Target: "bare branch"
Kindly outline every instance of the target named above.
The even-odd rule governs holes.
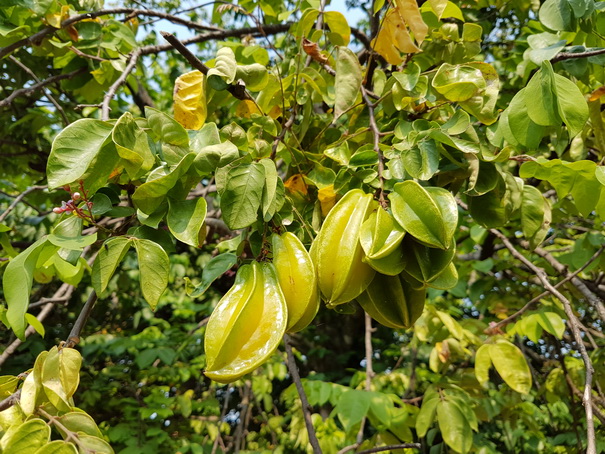
[[[577,319],[573,311],[570,301],[553,286],[548,280],[548,276],[544,270],[534,264],[516,249],[506,236],[496,229],[490,229],[491,233],[498,237],[514,257],[535,273],[540,280],[545,289],[562,302],[567,316],[567,320],[584,363],[585,369],[585,386],[582,401],[585,408],[587,431],[587,454],[596,454],[596,442],[593,415],[592,386],[592,381],[594,370],[592,363],[582,339]]]
[[[540,294],[531,300],[519,310],[510,316],[491,326],[484,331],[488,334],[493,334],[512,322],[514,321],[530,309],[543,298],[550,294],[550,291],[545,291]],[[593,255],[581,268],[577,269],[574,273],[568,274],[565,278],[554,285],[554,288],[558,288],[567,282],[568,282],[574,278],[598,258],[605,249],[605,246],[601,246]]]
[[[46,97],[55,107],[57,111],[60,115],[63,121],[65,126],[69,125],[70,123],[62,107],[56,100],[52,95],[49,90],[42,86],[42,91]],[[32,70],[17,59],[13,56],[9,56],[9,59],[23,70],[39,84],[41,81]]]
[[[590,305],[594,307],[602,321],[605,322],[605,307],[603,303],[586,285],[578,276],[572,276],[570,280],[573,285],[582,293]],[[572,275],[567,269],[567,267],[561,263],[551,254],[547,250],[540,248],[535,248],[534,252],[543,258],[559,273],[568,276]],[[529,244],[525,241],[521,241],[520,243],[524,248],[529,249]]]
[[[19,89],[12,92],[9,96],[2,100],[0,100],[0,107],[4,107],[11,104],[15,98],[20,97],[18,96],[28,95],[36,91],[41,89],[46,86],[64,79],[70,79],[74,77],[87,71],[87,68],[84,67],[77,70],[73,71],[69,73],[52,76],[33,85],[29,87]]]
[[[605,49],[599,49],[595,50],[588,51],[575,53],[567,52],[560,52],[554,57],[549,61],[553,64],[560,61],[565,60],[571,59],[586,58],[605,54]]]
[[[52,312],[57,302],[70,298],[74,290],[74,287],[68,284],[62,284],[51,298],[51,301],[44,306],[36,317],[42,323],[48,315]],[[23,342],[19,339],[16,339],[8,346],[0,356],[0,368],[9,358]],[[30,325],[25,332],[25,338],[26,338],[32,335],[37,331]]]
[[[301,405],[305,423],[309,437],[309,441],[313,449],[314,454],[323,454],[317,438],[311,417],[310,408],[298,371],[295,361],[290,342],[290,337],[286,334],[284,337],[284,341],[287,357],[287,363],[288,369],[296,386],[301,401]]]
[[[9,206],[0,216],[0,222],[3,222],[11,211],[20,203],[23,198],[32,192],[45,189],[48,187],[46,186],[33,186],[20,193],[15,199]]]
[[[128,18],[139,16],[157,17],[163,19],[197,30],[204,30],[221,31],[220,27],[208,26],[177,17],[169,14],[155,11],[129,8],[114,8],[85,13],[70,17],[61,23],[60,29],[66,28],[80,21],[92,19],[103,16],[117,14],[128,14]],[[55,33],[59,29],[49,26],[39,31],[31,36],[18,41],[10,45],[0,49],[0,59],[4,57],[19,48],[39,43],[45,38]]]
[[[109,112],[110,110],[109,105],[111,101],[115,95],[118,89],[126,80],[130,74],[135,68],[138,60],[141,55],[141,47],[131,52],[128,63],[118,79],[114,82],[106,93],[103,99],[101,110],[101,119],[105,121],[109,120]]]
[[[66,347],[71,348],[75,347],[79,343],[80,339],[80,335],[83,328],[87,322],[97,300],[97,293],[93,290],[89,295],[89,296],[73,326],[68,338],[65,344]]]
[[[369,454],[397,449],[421,449],[421,443],[402,443],[404,444],[391,445],[380,447],[373,448],[366,450],[360,451],[356,454]]]

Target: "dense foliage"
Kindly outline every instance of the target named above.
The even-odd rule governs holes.
[[[361,452],[390,445],[392,452],[560,453],[605,451],[604,255],[605,185],[605,131],[602,98],[605,93],[605,3],[592,0],[500,1],[349,0],[337,8],[324,0],[211,2],[203,5],[153,1],[106,5],[100,0],[15,0],[0,2],[0,264],[2,275],[0,381],[0,453],[72,453]],[[226,333],[207,364],[239,355],[249,338],[264,332],[278,350],[242,378],[214,375],[226,385],[206,378],[205,334],[219,325],[208,318],[237,279],[254,274],[255,282],[275,282],[269,263],[275,257],[279,233],[292,232],[308,249],[317,238],[311,257],[325,266],[318,276],[323,302],[309,327],[287,325],[276,315],[259,321],[258,299],[249,297],[239,317],[221,319]],[[409,302],[404,314],[385,311],[374,295],[396,290]],[[387,239],[376,245],[379,229],[398,237],[398,260],[385,262]],[[341,215],[345,193],[354,198],[350,223]]]

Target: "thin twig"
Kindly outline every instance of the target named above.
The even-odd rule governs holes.
[[[0,401],[0,412],[1,412],[19,403],[20,398],[21,394],[21,389],[18,389],[17,391],[4,399],[4,400]]]
[[[101,110],[101,119],[108,122],[110,109],[109,105],[116,93],[118,89],[126,80],[130,74],[135,68],[138,60],[141,55],[141,47],[131,52],[128,63],[118,79],[110,87],[103,98]]]
[[[570,280],[573,285],[583,294],[590,305],[594,307],[598,314],[600,319],[605,323],[605,307],[602,302],[586,285],[578,276],[572,276]],[[558,272],[567,276],[571,274],[567,269],[567,267],[561,263],[551,254],[546,250],[538,247],[534,249],[534,253],[535,253],[543,258]],[[525,249],[529,249],[529,243],[525,241],[521,241],[520,243]]]
[[[8,96],[4,99],[0,101],[0,108],[11,104],[13,100],[20,96],[28,95],[50,84],[66,79],[70,79],[74,77],[87,71],[87,68],[83,67],[69,73],[52,76],[33,85],[29,87],[19,89],[14,91]]]
[[[531,300],[517,312],[499,322],[492,325],[485,330],[485,334],[493,334],[500,330],[518,318],[533,307],[537,303],[542,299],[551,293],[549,291],[545,291],[540,294]],[[599,257],[601,253],[605,250],[605,246],[601,246],[593,255],[581,268],[577,269],[574,273],[568,274],[565,278],[554,285],[554,288],[558,288],[567,282],[573,279]]]
[[[32,192],[40,190],[43,190],[47,188],[47,186],[43,186],[32,186],[27,189],[18,195],[4,212],[0,216],[0,223],[4,221],[10,212],[15,209],[15,208],[21,201],[26,196]]]
[[[310,408],[300,377],[292,350],[289,335],[285,334],[284,337],[284,341],[287,357],[287,363],[288,369],[296,386],[301,401],[301,405],[310,443],[313,449],[314,454],[323,454],[317,438],[311,417]]]
[[[378,164],[377,169],[379,182],[380,182],[379,202],[384,208],[386,204],[384,196],[384,179],[383,175],[384,171],[384,157],[380,148],[380,131],[375,118],[375,106],[372,102],[365,87],[361,86],[361,93],[368,109],[370,126],[373,136],[373,148],[377,155],[378,159]]]
[[[491,233],[498,237],[513,256],[534,272],[541,282],[545,289],[562,302],[568,320],[567,321],[570,327],[585,367],[585,386],[582,401],[585,408],[587,432],[587,454],[596,454],[596,444],[593,415],[592,388],[592,382],[594,371],[592,363],[582,339],[576,316],[573,311],[570,301],[553,286],[548,280],[548,276],[544,270],[534,264],[516,249],[506,236],[496,229],[490,229]]]
[[[70,123],[62,107],[52,95],[49,90],[42,86],[42,91],[46,97],[55,107],[57,111],[60,115],[63,121],[65,126],[69,125]],[[17,59],[13,56],[9,56],[9,59],[18,66],[29,75],[39,84],[41,81],[32,70]]]
[[[397,449],[421,449],[421,443],[404,443],[402,444],[390,445],[386,446],[373,448],[361,451],[356,454],[369,454]]]
[[[42,323],[53,310],[57,302],[70,298],[74,290],[74,287],[68,284],[62,284],[46,304],[40,311],[36,317]],[[23,342],[19,339],[15,339],[11,344],[7,346],[0,356],[0,368]],[[27,338],[36,332],[31,324],[25,331],[24,337]]]

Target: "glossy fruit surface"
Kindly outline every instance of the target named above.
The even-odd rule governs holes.
[[[400,276],[388,276],[377,273],[374,279],[364,293],[356,299],[362,307],[374,320],[383,325],[391,328],[402,329],[410,327],[422,313],[426,296],[426,289],[415,289],[404,279]]]
[[[317,313],[320,301],[316,274],[314,265],[304,246],[297,236],[290,232],[280,235],[274,234],[271,239],[272,243],[273,261],[277,274],[278,280],[288,308],[288,321],[286,331],[290,333],[302,330],[311,322]]]
[[[375,274],[375,270],[363,261],[365,255],[359,240],[360,231],[363,223],[378,205],[371,194],[366,194],[358,188],[350,191],[331,209],[311,247],[310,255],[316,267],[320,291],[328,306],[333,307],[353,300],[367,288]]]
[[[284,296],[280,288],[275,269],[271,263],[254,263],[242,266],[238,271],[234,285],[221,299],[214,310],[207,325],[205,336],[206,366],[205,375],[217,382],[230,383],[251,372],[268,359],[278,346],[285,332],[287,321],[287,308]]]

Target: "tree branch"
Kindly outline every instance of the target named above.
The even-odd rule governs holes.
[[[585,408],[587,431],[587,454],[596,454],[596,444],[593,415],[592,388],[592,381],[594,370],[592,363],[582,339],[577,319],[574,313],[570,301],[549,282],[547,273],[541,268],[535,265],[516,249],[506,236],[496,229],[490,229],[490,232],[498,237],[514,257],[535,273],[544,287],[548,291],[562,302],[567,316],[567,320],[584,363],[585,369],[585,386],[582,401]]]
[[[317,438],[311,417],[310,408],[298,371],[293,354],[289,335],[285,334],[284,337],[284,341],[287,357],[287,363],[288,369],[296,386],[301,401],[301,405],[305,423],[307,430],[310,443],[313,449],[314,454],[323,454]]]
[[[128,63],[118,79],[114,82],[104,96],[101,107],[101,119],[105,121],[109,120],[109,112],[110,110],[109,105],[116,93],[118,89],[126,80],[130,74],[135,68],[138,60],[141,55],[141,47],[131,52]]]
[[[4,107],[11,104],[14,99],[20,96],[27,95],[41,89],[46,86],[53,83],[66,79],[70,79],[74,77],[87,71],[87,68],[84,67],[77,70],[73,71],[69,73],[52,76],[33,85],[29,87],[19,89],[12,92],[9,96],[4,99],[0,101],[0,107]]]
[[[484,331],[487,334],[493,334],[499,331],[504,327],[514,321],[530,309],[543,298],[550,294],[550,291],[546,290],[531,300],[519,310],[510,316],[492,325]],[[581,268],[577,269],[574,273],[568,274],[565,278],[554,285],[554,288],[558,288],[575,277],[585,269],[598,258],[605,248],[605,246],[601,246],[593,255]]]
[[[549,61],[553,64],[560,61],[565,60],[571,59],[586,58],[600,55],[605,54],[605,49],[599,49],[595,50],[588,51],[575,53],[569,52],[560,52],[554,57]]]
[[[361,451],[356,454],[369,454],[397,449],[421,449],[421,443],[402,443],[404,444],[391,445],[380,447],[373,448]]]
[[[70,332],[68,339],[65,344],[65,348],[74,348],[80,341],[80,335],[82,330],[87,322],[90,315],[98,298],[96,292],[93,290],[90,294]]]
[[[535,248],[534,252],[543,258],[559,273],[567,276],[571,276],[571,283],[582,293],[590,305],[594,307],[602,321],[605,322],[605,307],[602,302],[586,285],[583,280],[576,276],[572,276],[567,269],[567,267],[561,263],[551,254],[547,250],[540,248]],[[529,244],[525,241],[520,241],[521,246],[528,250]]]
[[[70,298],[74,291],[74,287],[68,284],[62,284],[51,298],[53,301],[47,302],[36,317],[42,323],[48,315],[52,312],[57,302]],[[19,339],[15,339],[4,351],[0,356],[0,367],[4,364],[23,342]],[[28,326],[25,332],[25,338],[27,338],[36,332],[32,326]]]
[[[207,30],[218,31],[223,30],[217,27],[208,26],[187,20],[165,13],[155,11],[129,8],[115,8],[79,14],[71,17],[61,23],[60,29],[66,28],[80,21],[92,19],[102,16],[116,14],[128,14],[128,18],[139,16],[157,17],[163,19],[197,30]],[[11,53],[15,50],[25,46],[38,44],[45,38],[55,33],[59,29],[49,26],[41,30],[29,37],[25,38],[3,48],[0,48],[0,59]]]
[[[47,186],[33,186],[20,193],[15,199],[9,206],[0,216],[0,222],[3,222],[11,211],[20,203],[23,198],[32,192],[39,190],[47,189]]]
[[[60,115],[63,121],[65,126],[69,125],[70,123],[62,107],[51,94],[50,91],[43,87],[42,91],[46,97],[55,107],[57,111]],[[41,81],[32,70],[17,59],[13,56],[9,56],[9,59],[18,66],[37,82],[37,83],[41,83]]]

